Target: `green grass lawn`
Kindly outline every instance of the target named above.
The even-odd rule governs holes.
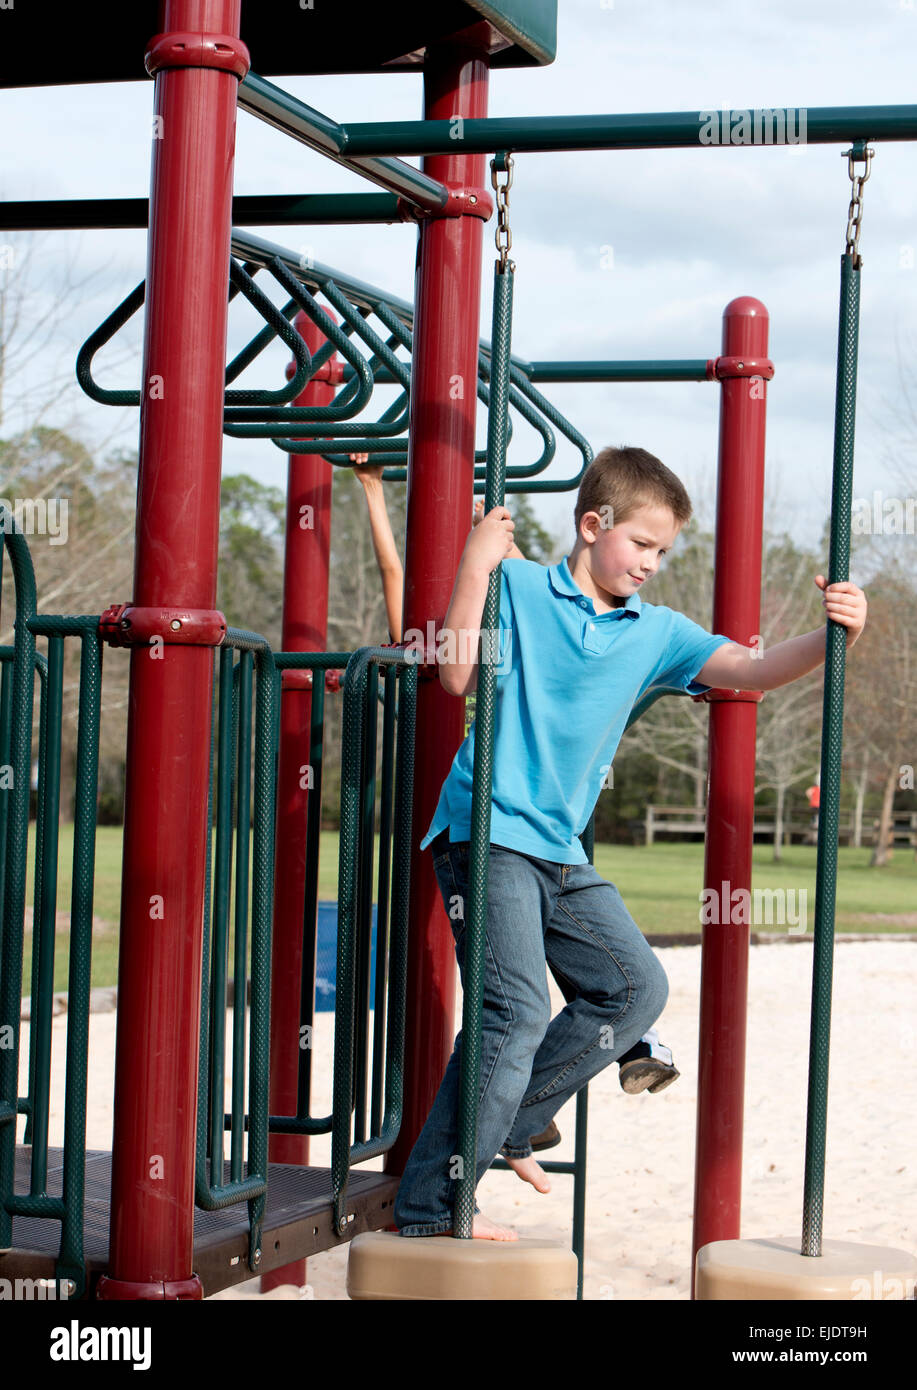
[[[618,887],[632,915],[646,934],[698,932],[700,928],[700,895],[703,873],[703,848],[702,844],[658,843],[652,846],[596,846],[596,869]],[[869,868],[870,851],[840,848],[836,924],[839,932],[901,932],[917,930],[917,862],[912,852],[898,849],[889,865],[881,869]],[[94,933],[92,983],[97,987],[116,983],[122,835],[121,827],[100,827],[97,834],[94,915],[100,920]],[[754,847],[753,888],[796,890],[797,897],[805,889],[809,933],[814,921],[816,851],[812,846],[785,847],[782,864],[774,864],[769,845]],[[336,899],[338,874],[338,833],[322,832],[318,895],[323,899]],[[60,832],[59,911],[70,911],[73,826],[63,825]],[[67,989],[66,931],[58,931],[59,944],[55,964],[55,991]],[[27,936],[25,947],[24,994],[30,991],[31,937]],[[30,839],[27,901],[31,905],[33,880],[32,860],[34,845]],[[760,923],[760,930],[779,931],[786,928]]]

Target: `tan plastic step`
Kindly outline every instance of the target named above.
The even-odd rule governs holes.
[[[800,1255],[798,1238],[763,1238],[713,1242],[699,1249],[696,1260],[695,1297],[699,1300],[858,1300],[914,1299],[917,1286],[917,1256],[899,1249],[835,1240],[823,1240],[821,1257]]]
[[[346,1289],[351,1300],[503,1300],[526,1301],[576,1299],[577,1286],[577,1260],[570,1248],[553,1241],[534,1239],[499,1241],[454,1238],[450,1236],[410,1237],[381,1231],[361,1233],[351,1241]]]

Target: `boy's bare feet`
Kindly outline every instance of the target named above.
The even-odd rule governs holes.
[[[552,1188],[548,1177],[533,1156],[522,1158],[506,1157],[506,1162],[520,1178],[534,1186],[536,1190],[542,1193],[548,1193]]]
[[[509,1227],[500,1226],[481,1213],[477,1213],[473,1219],[472,1234],[474,1238],[486,1239],[502,1241],[518,1241],[518,1235],[516,1231]]]

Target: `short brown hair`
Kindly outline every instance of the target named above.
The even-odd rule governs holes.
[[[657,505],[667,507],[681,526],[692,516],[692,505],[683,484],[660,460],[641,448],[622,446],[603,448],[588,467],[581,481],[575,508],[575,523],[578,536],[581,518],[591,510],[601,514],[603,506],[611,508],[612,526],[622,522],[642,505]]]

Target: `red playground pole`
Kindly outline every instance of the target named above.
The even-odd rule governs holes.
[[[705,902],[720,903],[702,927],[702,946],[692,1293],[696,1250],[712,1241],[740,1237],[741,1179],[749,926],[742,913],[731,906],[736,889],[751,889],[757,692],[714,691],[711,699],[705,868]],[[774,372],[768,359],[768,313],[755,298],[740,297],[725,307],[723,323],[723,354],[710,369],[722,385],[720,423],[713,629],[747,646],[759,646],[766,395],[766,381]]]
[[[404,603],[404,635],[419,630],[426,640],[428,621],[438,628],[446,614],[457,568],[471,523],[483,225],[472,204],[465,215],[424,219],[419,234],[412,371]],[[440,1084],[453,1046],[456,967],[453,938],[443,909],[429,853],[418,854],[416,847],[428,828],[444,780],[464,733],[464,702],[444,692],[434,672],[418,684],[412,839],[413,858],[410,914],[403,1120],[398,1140],[386,1157],[385,1171],[401,1173]],[[477,118],[487,115],[488,65],[474,48],[445,46],[427,53],[424,74],[426,120]],[[453,188],[475,190],[481,207],[486,156],[461,153],[461,138],[455,139],[456,152],[424,159],[425,172]]]
[[[311,672],[284,671],[282,688],[275,860],[271,1001],[270,1113],[275,1116],[296,1114],[300,1049],[300,1002],[303,953],[308,782],[301,770],[310,764]],[[282,651],[326,651],[327,631],[332,481],[332,465],[317,455],[289,454],[282,626]],[[334,380],[342,379],[341,363],[334,355],[296,398],[295,406],[326,406],[335,394]],[[269,1139],[269,1161],[279,1163],[308,1164],[309,1136],[274,1134]],[[306,1279],[306,1262],[303,1258],[261,1276],[262,1292],[290,1283],[302,1286]],[[309,317],[299,312],[293,322],[313,355],[327,341]]]
[[[220,614],[215,614],[232,180],[237,86],[250,64],[239,34],[240,0],[162,0],[159,33],[148,45],[147,69],[155,75],[152,165],[132,625],[144,642],[131,651],[120,946],[109,1272],[99,1283],[98,1297],[108,1299],[201,1299],[203,1287],[193,1271],[194,1165],[213,650],[220,640]]]

